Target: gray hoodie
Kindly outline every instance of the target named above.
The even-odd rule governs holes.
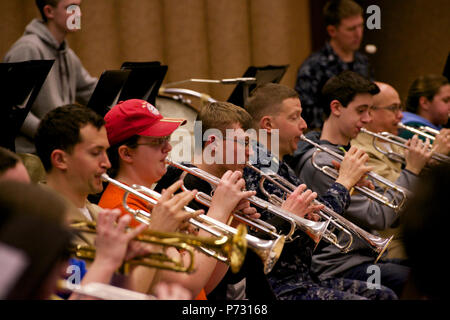
[[[373,262],[376,256],[372,250],[360,239],[355,236],[351,252],[345,254],[341,253],[336,247],[330,245],[315,253],[313,257],[312,266],[313,271],[322,279],[339,276],[342,273],[360,264]],[[368,198],[365,195],[357,194],[351,196],[351,201],[350,205],[343,216],[360,227],[371,233],[375,234],[375,230],[383,230],[392,226],[399,219],[399,214],[389,207]],[[312,146],[303,144],[301,150],[297,151],[296,158],[298,162],[295,170],[297,174],[309,187],[320,195],[324,193],[335,180],[314,168],[311,162],[311,157],[315,150]],[[341,146],[332,144],[324,140],[319,141],[320,133],[312,132],[305,135],[312,140],[342,155]],[[326,152],[320,152],[315,159],[318,165],[327,165],[332,167],[331,162],[334,158]],[[397,185],[405,187],[411,185],[412,181],[417,178],[414,174],[407,172],[396,181]],[[388,198],[392,198],[392,192],[388,192],[385,194]],[[344,238],[343,234],[339,234],[340,239]],[[380,189],[376,184],[376,190],[380,191]]]
[[[32,60],[55,60],[54,64],[35,101],[21,129],[20,133],[16,138],[16,152],[25,153],[23,152],[35,153],[33,138],[37,130],[40,121],[46,113],[59,106],[76,102],[83,104],[87,103],[94,89],[97,82],[96,78],[90,76],[88,72],[84,69],[79,59],[73,51],[68,46],[65,39],[61,45],[56,41],[45,24],[38,19],[34,19],[28,24],[22,37],[15,42],[4,58],[4,62],[18,62]]]

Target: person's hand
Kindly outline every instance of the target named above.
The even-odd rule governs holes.
[[[160,300],[191,300],[192,296],[189,290],[186,289],[180,285],[176,283],[169,284],[164,282],[160,282],[162,283],[158,283],[155,287],[155,293],[156,297]]]
[[[120,267],[127,253],[129,242],[139,234],[146,229],[147,225],[141,225],[136,228],[127,231],[127,227],[131,219],[130,215],[125,215],[119,218],[121,212],[118,208],[113,210],[105,209],[98,213],[96,229],[97,235],[95,240],[96,252],[95,260],[114,269],[114,270]]]
[[[262,216],[257,212],[256,208],[250,206],[250,201],[246,199],[242,199],[238,204],[234,210],[233,212],[237,213],[237,214],[245,217],[246,218],[254,220],[254,219],[258,219]],[[231,224],[232,227],[237,227],[240,223],[238,219],[233,219],[233,221]]]
[[[282,204],[282,208],[303,218],[305,218],[316,221],[320,218],[316,213],[325,207],[321,204],[315,204],[314,200],[317,198],[317,193],[310,190],[311,189],[306,190],[306,184],[301,184],[292,192]]]
[[[439,153],[445,155],[450,155],[450,129],[444,129],[446,128],[442,129],[441,129],[439,133],[436,137],[433,143],[432,147],[432,151],[436,153]]]
[[[184,191],[175,195],[174,194],[181,186],[183,182],[179,180],[166,189],[161,192],[161,197],[151,211],[151,222],[149,228],[150,229],[163,232],[174,232],[180,229],[183,229],[187,227],[188,221],[191,217],[204,213],[204,210],[199,210],[194,213],[189,213],[183,208],[186,206],[192,201],[197,193],[197,190],[189,191]]]
[[[245,187],[245,181],[242,177],[242,172],[238,171],[231,172],[229,169],[222,177],[214,192],[211,202],[211,208],[210,212],[218,221],[226,222],[231,212],[239,209],[252,215],[256,213],[254,210],[249,208],[249,202],[241,201],[255,195],[256,191],[243,191]]]
[[[368,159],[368,155],[364,151],[352,146],[345,155],[341,164],[333,160],[332,163],[339,172],[338,179],[337,177],[336,182],[341,184],[349,190],[358,183],[361,185],[367,183],[364,178],[365,174],[373,169],[373,167],[364,165]]]
[[[432,152],[429,139],[427,138],[425,144],[420,140],[416,133],[413,138],[407,141],[406,146],[408,146],[408,149],[405,149],[405,156],[406,164],[405,168],[410,171],[417,175],[420,173],[423,168],[431,158]]]

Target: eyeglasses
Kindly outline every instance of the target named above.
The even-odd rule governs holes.
[[[369,109],[374,110],[388,110],[394,113],[397,113],[403,111],[403,109],[402,105],[392,105],[390,106],[382,107],[374,106],[373,106]]]
[[[159,147],[165,144],[170,141],[171,136],[164,136],[166,137],[161,137],[155,138],[157,137],[148,138],[151,140],[144,140],[147,142],[143,143],[138,143],[135,145],[145,145],[153,147]]]

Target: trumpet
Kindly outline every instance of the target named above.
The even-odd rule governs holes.
[[[266,274],[271,271],[281,254],[285,241],[284,237],[280,237],[274,240],[263,240],[249,234],[245,234],[245,239],[249,247],[262,259],[264,266],[264,271]],[[125,190],[123,201],[124,208],[145,224],[150,224],[151,213],[141,210],[135,210],[129,207],[126,202],[129,193],[143,200],[155,205],[161,196],[159,193],[143,186],[134,185],[130,187],[116,180],[111,178],[106,174],[102,174],[102,179],[115,185]],[[237,229],[210,217],[204,214],[189,219],[189,222],[196,227],[206,231],[217,237],[221,237],[224,235],[236,235],[242,232]],[[199,247],[204,253],[209,254],[222,261],[227,261],[226,257],[220,256],[210,252],[207,248]],[[183,207],[186,212],[193,213],[196,211],[188,207]]]
[[[389,180],[373,172],[368,172],[367,175],[376,181],[386,186],[384,189],[384,194],[381,194],[367,187],[353,186],[356,190],[370,198],[397,211],[401,210],[406,202],[407,198],[407,190],[395,184]],[[318,149],[313,154],[311,160],[314,167],[335,180],[337,179],[338,173],[335,169],[325,165],[321,167],[316,163],[315,159],[320,151],[326,152],[338,160],[342,162],[343,156],[307,138],[303,134],[300,138]],[[389,189],[393,191],[392,199],[389,199],[385,194]]]
[[[311,221],[300,217],[269,202],[255,196],[253,196],[247,199],[252,204],[275,215],[276,216],[286,221],[290,224],[291,228],[287,236],[285,234],[286,241],[290,241],[294,240],[293,234],[298,228],[309,235],[317,245],[323,237],[326,241],[337,242],[336,236],[328,230],[329,221],[319,222]],[[169,164],[181,169],[210,183],[211,185],[216,186],[219,184],[220,179],[196,167],[188,167],[171,160],[167,160]],[[206,201],[204,205],[208,205]]]
[[[378,254],[375,261],[375,264],[386,250],[393,238],[393,235],[389,238],[382,238],[369,233],[343,217],[330,208],[326,206],[318,213],[323,219],[330,220],[330,224],[346,234],[348,240],[345,245],[341,245],[336,238],[335,242],[329,242],[339,248],[344,253],[350,252],[353,241],[353,234],[354,234],[364,241]],[[268,174],[249,164],[247,164],[248,167],[256,171],[262,176],[259,185],[260,189],[268,198],[271,202],[279,206],[281,206],[287,196],[295,190],[296,186],[277,174]],[[284,193],[283,198],[277,196],[268,192],[264,187],[264,183],[266,180],[278,186]],[[323,204],[317,200],[314,200],[314,204]]]
[[[146,256],[132,259],[124,264],[125,273],[128,273],[129,265],[138,265],[180,272],[192,273],[194,270],[194,256],[193,247],[208,248],[208,252],[211,256],[216,257],[221,256],[225,257],[233,272],[237,272],[241,267],[245,257],[247,246],[246,237],[246,228],[242,225],[237,228],[237,232],[232,238],[225,236],[208,238],[173,232],[160,232],[151,230],[147,230],[140,234],[135,240],[146,243],[156,244],[166,247],[173,247],[187,252],[190,257],[190,262],[188,266],[184,266],[183,260],[179,260],[173,259],[161,253],[153,254],[147,254]],[[79,258],[93,260],[95,257],[95,248],[91,246],[79,245],[75,245],[68,249]],[[70,224],[70,228],[78,232],[89,233],[96,233],[96,224],[92,222],[81,221]]]
[[[376,150],[385,155],[390,159],[394,161],[400,162],[406,165],[406,162],[404,154],[399,153],[381,148],[377,143],[377,140],[381,140],[398,146],[406,149],[410,148],[406,144],[407,140],[401,137],[392,134],[388,132],[375,133],[364,128],[361,128],[361,132],[363,132],[372,136],[373,136],[373,145]],[[443,154],[437,153],[434,152],[431,157],[433,159],[440,162],[446,163],[450,163],[450,157]]]
[[[110,285],[102,283],[94,282],[83,285],[74,284],[66,280],[59,280],[57,283],[58,290],[62,291],[66,291],[103,300],[158,300],[154,295],[148,295],[130,290]]]
[[[413,126],[408,126],[400,122],[396,125],[400,128],[409,131],[425,138],[427,138],[431,141],[435,141],[435,136],[439,134],[439,130],[426,126],[420,126],[419,128],[411,127]]]

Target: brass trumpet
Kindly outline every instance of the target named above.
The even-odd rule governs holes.
[[[395,184],[389,180],[373,172],[368,172],[367,175],[374,180],[386,186],[383,195],[367,187],[353,186],[356,190],[370,198],[397,211],[401,210],[406,202],[407,198],[407,190],[402,187]],[[319,152],[326,152],[338,160],[342,162],[343,156],[307,138],[303,135],[301,135],[301,139],[316,147],[317,150],[313,153],[311,161],[313,166],[318,170],[319,170],[333,179],[336,180],[338,176],[337,170],[325,165],[321,167],[316,163],[315,159]],[[392,190],[393,194],[391,200],[385,195],[388,190]]]
[[[193,247],[198,248],[198,247],[207,248],[211,256],[216,257],[220,256],[225,257],[233,272],[238,272],[244,260],[247,248],[246,235],[246,228],[243,226],[239,226],[235,235],[231,238],[227,236],[223,235],[219,237],[200,237],[181,233],[171,232],[160,232],[151,230],[147,230],[140,234],[135,240],[147,243],[155,244],[167,247],[173,247],[188,252],[190,259],[189,266],[184,266],[183,260],[175,260],[161,253],[145,255],[147,256],[132,259],[124,264],[126,274],[130,265],[138,265],[181,272],[193,273],[194,269],[194,258]],[[79,258],[93,260],[95,257],[95,248],[91,246],[80,245],[76,245],[69,250]],[[76,231],[86,233],[96,233],[96,224],[92,222],[81,221],[70,224],[70,228]]]
[[[246,233],[244,237],[249,247],[262,259],[264,266],[264,273],[270,272],[281,254],[284,244],[284,237],[280,237],[274,240],[263,240]],[[110,178],[107,174],[103,174],[102,179],[115,185],[125,190],[123,201],[124,207],[140,221],[148,225],[151,217],[151,213],[141,210],[134,210],[128,206],[126,202],[129,194],[132,194],[141,199],[155,205],[161,196],[159,193],[143,186],[134,185],[130,187],[114,179]],[[188,219],[190,223],[199,228],[208,232],[217,237],[236,235],[243,232],[237,229],[210,217],[204,214]],[[214,255],[218,259],[225,262],[228,258],[218,255],[206,248],[199,246],[198,248],[207,254]],[[183,208],[189,213],[193,213],[196,211],[188,207]],[[247,229],[243,225],[241,228]]]
[[[351,251],[351,246],[353,242],[353,238],[352,234],[354,234],[364,241],[378,254],[375,261],[375,264],[386,250],[393,238],[393,235],[389,238],[382,238],[371,234],[340,215],[330,208],[326,206],[318,213],[323,219],[330,220],[330,224],[346,234],[348,240],[345,245],[340,245],[336,237],[335,242],[327,241],[329,242],[337,247],[344,253]],[[249,164],[247,166],[252,169],[257,171],[261,176],[260,184],[260,189],[268,198],[272,202],[280,207],[287,197],[295,190],[296,186],[277,174],[268,174]],[[276,185],[284,192],[283,199],[273,194],[269,194],[264,187],[264,183],[266,180]],[[321,204],[318,200],[314,200],[314,204]]]
[[[329,221],[321,222],[315,222],[300,217],[269,202],[255,196],[253,196],[246,199],[252,204],[264,210],[266,210],[284,220],[288,222],[291,226],[289,233],[285,236],[287,241],[292,241],[294,232],[299,229],[305,232],[314,240],[316,244],[320,242],[322,238],[332,241],[337,241],[334,234],[330,233],[328,230],[328,225]],[[169,164],[181,169],[210,183],[211,185],[216,186],[219,184],[220,179],[196,167],[188,167],[173,161],[167,160]],[[259,220],[255,223],[255,228],[262,230],[259,226]],[[206,199],[204,205],[208,205]]]
[[[377,140],[381,140],[398,146],[406,149],[410,148],[406,145],[407,139],[400,137],[392,134],[388,132],[375,133],[364,128],[361,128],[361,132],[371,135],[373,138],[373,145],[376,150],[385,155],[390,159],[394,161],[400,162],[406,165],[406,162],[404,154],[395,152],[394,151],[386,150],[382,148],[377,144]],[[443,154],[437,153],[434,152],[431,157],[433,159],[440,162],[446,163],[450,163],[450,157]],[[435,129],[429,128],[433,130]]]

